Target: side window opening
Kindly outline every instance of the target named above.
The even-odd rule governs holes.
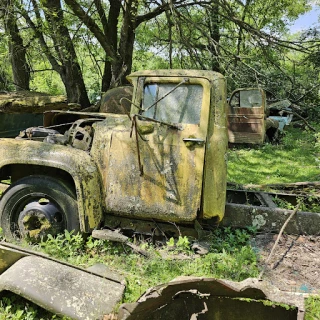
[[[143,110],[141,114],[147,117],[155,119],[155,120],[170,123],[175,123],[200,124],[200,116],[202,103],[203,87],[197,84],[183,84],[176,88],[177,84],[159,83],[149,83],[144,86],[144,97],[142,105]]]
[[[252,90],[245,90],[237,92],[233,95],[230,102],[230,106],[233,107],[250,108],[257,107],[261,107],[262,105],[262,95],[260,91],[256,89]]]

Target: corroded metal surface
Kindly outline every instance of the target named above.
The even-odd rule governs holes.
[[[133,100],[130,116],[79,112],[63,112],[60,116],[70,116],[73,120],[96,117],[88,122],[90,128],[83,127],[72,141],[64,141],[67,146],[54,144],[60,141],[53,139],[47,142],[0,140],[0,173],[2,168],[13,164],[20,165],[20,179],[23,175],[22,164],[34,166],[29,174],[36,174],[36,168],[42,168],[42,172],[46,173],[47,168],[58,168],[72,177],[76,190],[81,231],[90,231],[102,222],[102,206],[109,213],[129,217],[191,223],[197,218],[221,220],[224,214],[226,182],[226,150],[227,142],[226,119],[226,84],[222,75],[211,71],[187,70],[157,70],[134,73],[127,78],[134,84]],[[69,124],[69,133],[75,124]],[[49,121],[55,116],[50,113]],[[77,120],[82,123],[87,120]]]
[[[232,93],[228,106],[228,130],[229,142],[234,143],[243,143],[260,144],[264,142],[266,129],[266,100],[264,91],[260,89],[247,88],[249,89],[238,89]]]
[[[227,190],[227,198],[225,216],[220,225],[225,226],[238,227],[243,228],[249,226],[253,226],[259,230],[262,230],[266,232],[279,232],[293,210],[283,209],[279,208],[274,201],[274,199],[282,200],[293,206],[297,205],[300,196],[294,194],[278,193],[268,193],[256,191],[230,190]],[[319,234],[320,217],[320,213],[312,212],[306,212],[298,211],[291,219],[286,227],[285,231],[290,234],[305,234],[314,235]]]
[[[23,257],[28,256],[28,253],[20,251],[15,248],[8,248],[1,245],[0,246],[0,275],[17,261]]]
[[[227,141],[226,135],[225,94],[225,82],[222,76],[214,72],[174,70],[170,72],[161,70],[135,73],[128,78],[134,83],[134,92],[131,116],[141,113],[136,106],[143,105],[146,98],[143,92],[148,84],[172,85],[173,89],[166,94],[171,100],[170,109],[166,110],[161,107],[159,116],[166,120],[150,119],[154,116],[149,111],[146,118],[136,116],[135,121],[135,128],[132,127],[128,117],[124,116],[109,116],[107,120],[94,124],[95,134],[91,154],[97,163],[103,178],[106,210],[118,215],[179,222],[188,222],[194,221],[198,214],[207,219],[217,216],[219,221],[223,217],[226,180],[226,167],[225,156]],[[187,83],[182,90],[188,90],[193,87],[200,86],[203,93],[197,101],[200,105],[198,110],[193,106],[193,113],[186,117],[187,104],[197,90],[191,91],[187,101],[180,99],[174,100],[174,90],[182,83]],[[199,118],[194,114],[199,111]],[[171,117],[178,120],[169,121]],[[196,143],[201,140],[205,143]],[[150,110],[151,106],[144,110]],[[203,191],[205,196],[200,195]]]
[[[120,276],[111,271],[105,266],[98,265],[88,270],[80,269],[47,257],[44,255],[14,246],[3,243],[0,246],[0,291],[9,291],[21,296],[46,309],[58,315],[71,317],[73,319],[102,319],[103,315],[111,313],[122,298],[125,286],[120,280]]]
[[[99,112],[108,113],[122,114],[126,114],[130,112],[131,105],[130,101],[132,100],[133,87],[129,86],[124,86],[115,88],[109,90],[102,96],[100,104]]]
[[[120,307],[119,314],[119,320],[162,319],[174,320],[178,319],[185,320],[208,319],[212,320],[219,319],[293,319],[303,319],[304,315],[304,299],[307,295],[287,292],[283,292],[267,283],[256,279],[246,279],[245,281],[238,283],[230,281],[204,278],[181,277],[166,284],[160,285],[150,289],[144,294],[140,298],[136,303],[124,304]]]
[[[216,218],[216,221],[221,221],[224,215],[225,208],[226,190],[227,171],[226,156],[228,140],[227,131],[226,90],[226,85],[225,80],[221,78],[218,78],[211,82],[211,98],[210,102],[211,108],[211,114],[214,109],[214,117],[212,114],[209,118],[208,133],[206,149],[202,201],[202,217],[206,219]]]
[[[0,139],[0,169],[5,166],[11,164],[36,165],[50,168],[58,168],[67,172],[71,175],[75,183],[78,201],[78,209],[79,213],[81,230],[88,232],[99,224],[102,219],[102,204],[99,173],[95,164],[90,156],[86,152],[68,147],[33,141],[27,141],[7,139]]]
[[[43,121],[43,115],[41,114],[35,114],[21,113],[19,114],[1,114],[0,119],[0,137],[14,137],[18,135],[20,131],[28,127],[34,126],[38,126],[42,125]]]
[[[211,71],[205,70],[194,70],[172,69],[160,69],[158,70],[144,70],[135,72],[129,75],[127,78],[130,82],[134,82],[136,80],[140,77],[154,77],[155,79],[158,77],[168,77],[172,78],[175,82],[177,82],[177,78],[185,77],[196,78],[203,78],[212,81],[219,79],[224,79],[224,77],[219,73]]]
[[[225,216],[221,223],[222,226],[235,227],[242,228],[250,226],[254,226],[258,230],[262,230],[266,232],[279,232],[293,210],[286,210],[278,208],[274,208],[259,206],[254,206],[241,204],[227,203],[226,208]],[[289,222],[285,230],[287,234],[302,234],[315,235],[319,234],[320,217],[320,213],[308,212],[303,212],[299,211]]]

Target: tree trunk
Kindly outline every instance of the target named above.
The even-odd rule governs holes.
[[[220,72],[220,66],[219,62],[220,50],[219,46],[220,38],[220,31],[219,27],[220,27],[219,5],[218,3],[217,3],[213,3],[209,14],[210,24],[210,37],[209,41],[210,41],[209,47],[210,51],[212,54],[211,65],[211,69],[214,71]]]
[[[18,27],[16,21],[17,21],[15,13],[12,5],[9,0],[6,5],[6,11],[4,16],[4,20],[5,30],[9,37],[9,50],[10,60],[12,68],[13,78],[14,84],[17,91],[29,90],[30,76],[30,71],[29,66],[26,59],[26,49],[23,44],[23,40],[20,35]]]
[[[71,40],[68,29],[64,24],[63,12],[61,6],[60,0],[47,0],[42,2],[46,9],[45,11],[45,16],[52,29],[51,35],[53,40],[55,50],[61,62],[60,76],[65,86],[67,95],[68,101],[80,104],[82,108],[86,108],[90,106],[90,102],[88,98],[82,74],[72,40]]]
[[[109,0],[110,9],[108,17],[107,28],[105,26],[105,16],[102,11],[101,0],[94,0],[103,28],[100,27],[88,12],[84,10],[77,0],[64,0],[73,12],[88,28],[94,35],[106,53],[106,61],[103,79],[103,91],[105,91],[111,78],[110,88],[122,85],[126,83],[126,76],[131,72],[132,64],[133,48],[135,37],[135,31],[139,24],[154,18],[170,8],[168,3],[157,6],[155,4],[150,12],[139,16],[137,14],[140,1],[136,0]],[[123,12],[121,20],[122,24],[119,41],[117,37],[119,36],[118,28],[118,19],[120,14],[121,4]],[[108,74],[109,70],[112,73]],[[117,45],[119,42],[119,48]]]
[[[123,85],[127,83],[126,76],[131,73],[133,49],[135,37],[135,27],[134,22],[137,14],[137,10],[138,2],[135,0],[126,0],[123,10],[123,21],[120,36],[119,51],[118,49],[117,59],[112,60],[112,75],[111,88]]]

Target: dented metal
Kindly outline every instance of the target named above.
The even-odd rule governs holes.
[[[309,295],[281,291],[268,283],[254,279],[247,279],[239,283],[226,280],[208,278],[180,277],[170,282],[149,289],[141,296],[137,302],[124,304],[120,308],[118,316],[118,320],[131,320],[146,319],[150,320],[163,319],[173,320],[180,319],[190,320],[203,319],[213,320],[226,319],[241,319],[246,320],[253,319],[297,319],[302,320],[304,317],[304,299]]]
[[[58,132],[44,129],[46,136],[42,142],[19,140],[0,140],[0,179],[11,177],[13,181],[21,179],[24,175],[24,169],[18,166],[23,164],[27,174],[39,173],[55,176],[61,173],[68,183],[74,184],[76,193],[81,231],[88,232],[98,226],[104,220],[103,213],[135,218],[154,219],[159,221],[192,223],[198,218],[221,220],[224,214],[226,182],[226,161],[225,156],[227,144],[226,125],[226,87],[225,80],[220,74],[209,71],[185,70],[159,70],[134,73],[127,78],[133,83],[133,98],[130,115],[80,112],[51,112],[46,114],[45,126]]]
[[[89,232],[107,223],[112,216],[118,219],[137,219],[161,222],[177,222],[191,226],[197,221],[215,225],[222,221],[227,207],[227,216],[223,224],[244,226],[257,220],[254,213],[261,212],[266,204],[268,213],[272,209],[268,208],[270,202],[253,205],[226,203],[226,151],[228,139],[227,130],[227,121],[226,84],[223,76],[215,72],[196,70],[152,70],[133,73],[128,78],[134,87],[128,91],[117,90],[115,97],[121,99],[133,93],[130,114],[127,114],[128,107],[117,110],[113,108],[100,110],[114,113],[56,111],[47,113],[45,117],[44,142],[39,141],[0,139],[0,179],[11,178],[12,182],[19,181],[26,176],[39,175],[58,178],[74,191],[77,202],[81,232]],[[229,134],[231,129],[232,118],[236,119],[242,125],[250,123],[249,130],[251,137],[256,136],[259,141],[263,140],[268,124],[265,120],[266,108],[264,90],[254,88],[237,90],[231,97],[229,105],[233,112],[229,117]],[[54,229],[57,234],[62,227],[52,222],[54,214],[46,214],[45,210],[37,210],[37,203],[32,203],[19,213],[21,234],[36,232],[41,235]],[[301,219],[299,227],[303,231],[311,229],[306,226],[307,219]],[[41,139],[38,135],[27,134],[27,139]],[[240,225],[236,212],[245,214]],[[33,211],[40,213],[36,222],[31,216]],[[42,212],[46,217],[43,223],[41,217]],[[271,221],[271,228],[276,223]]]
[[[180,222],[190,227],[198,221],[215,224],[219,222],[233,224],[240,220],[232,213],[233,204],[227,204],[227,217],[223,221],[226,199],[226,152],[227,144],[226,87],[225,79],[220,74],[209,71],[187,70],[159,70],[133,73],[128,78],[133,85],[133,97],[130,114],[93,113],[85,112],[50,112],[45,118],[45,125],[58,132],[45,130],[46,136],[43,141],[31,141],[34,137],[26,135],[27,140],[0,139],[0,180],[10,178],[16,183],[27,176],[38,175],[59,178],[70,194],[75,194],[81,232],[89,232],[105,224],[113,229],[119,228],[152,234],[162,233],[172,236],[183,230],[164,222]],[[0,289],[14,292],[56,313],[78,319],[95,319],[111,312],[122,296],[124,286],[116,279],[107,279],[91,271],[84,271],[37,254],[3,244],[0,247]],[[172,283],[152,289],[143,296],[137,304],[122,306],[120,312],[119,319],[176,319],[182,315],[187,319],[219,319],[221,309],[229,316],[255,319],[256,311],[247,312],[250,303],[239,303],[239,298],[274,301],[291,304],[280,295],[270,295],[256,283],[242,285],[211,279],[198,279]],[[38,208],[41,203],[31,202],[19,211],[21,236],[37,231],[50,233],[54,224],[55,208]],[[247,216],[250,211],[253,218],[262,223],[261,216],[270,209],[260,206],[258,210],[243,204],[237,212]],[[264,116],[259,113],[264,107],[263,102],[254,116],[260,141],[264,133]],[[302,304],[295,304],[288,318],[296,318],[303,310]],[[275,312],[270,308],[272,316],[289,314],[280,306]],[[255,301],[250,304],[256,307],[266,316],[264,305]],[[270,205],[268,198],[260,195],[266,206]],[[190,235],[194,236],[196,232],[193,228],[186,228]],[[0,212],[1,221],[8,218]],[[242,216],[242,222],[253,223]],[[243,113],[244,117],[249,118],[248,113]],[[277,227],[284,220],[278,220]],[[241,312],[236,311],[240,304]]]

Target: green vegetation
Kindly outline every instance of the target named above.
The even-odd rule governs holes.
[[[33,249],[42,251],[54,257],[85,268],[97,263],[103,263],[113,270],[117,270],[125,277],[127,285],[123,302],[134,302],[146,289],[159,284],[168,282],[181,275],[191,276],[222,278],[238,281],[257,276],[259,272],[257,265],[256,254],[249,244],[250,235],[249,231],[243,231],[227,229],[221,229],[214,232],[211,238],[206,240],[211,243],[210,253],[204,256],[194,256],[190,248],[190,241],[184,237],[180,237],[176,243],[170,239],[168,245],[156,247],[145,241],[141,246],[150,253],[150,257],[146,258],[130,251],[127,247],[107,241],[97,240],[89,236],[86,240],[80,235],[74,235],[67,232],[55,238],[50,237],[47,241],[34,246]],[[4,319],[49,319],[48,313],[13,295],[9,295],[1,298],[0,313],[4,315]],[[180,260],[175,259],[177,254],[183,255],[184,259]],[[227,246],[223,245],[224,241],[228,241]]]
[[[3,62],[0,68],[0,90],[31,89],[55,94],[66,92],[69,102],[79,102],[84,108],[89,102],[93,102],[104,92],[114,85],[120,85],[126,82],[125,78],[132,70],[162,68],[204,69],[218,71],[224,74],[228,80],[229,93],[238,87],[260,86],[272,92],[279,98],[287,98],[305,109],[310,108],[319,111],[319,33],[316,25],[295,34],[290,33],[290,26],[299,16],[311,10],[319,1],[295,0],[235,1],[217,0],[213,1],[201,0],[195,2],[175,1],[171,3],[152,0],[113,1],[61,0],[21,2],[14,0],[4,2],[2,8],[3,14],[0,18],[0,57]],[[74,90],[77,86],[78,95]]]
[[[7,293],[6,295],[1,297],[0,304],[0,320],[36,320],[61,319],[61,318],[44,310],[40,308],[36,305],[16,295]]]
[[[170,281],[178,276],[186,275],[222,278],[240,281],[248,277],[257,276],[258,272],[255,253],[249,245],[250,234],[246,231],[226,229],[215,231],[210,239],[211,247],[210,253],[204,256],[194,256],[190,248],[190,241],[185,237],[180,237],[175,244],[173,238],[169,240],[167,246],[156,247],[146,242],[142,245],[150,254],[149,259],[135,253],[130,252],[126,247],[106,241],[96,240],[91,237],[85,240],[79,235],[73,235],[67,232],[63,235],[54,238],[50,237],[46,242],[41,242],[37,248],[57,258],[82,267],[87,267],[97,263],[102,263],[119,272],[125,276],[127,284],[124,301],[129,302],[135,301],[147,288]],[[185,259],[179,260],[175,259],[176,254],[183,254]],[[223,245],[224,241],[228,241],[227,246]],[[165,258],[158,251],[165,253]]]
[[[319,135],[309,131],[290,127],[285,132],[280,144],[272,144],[268,143],[260,147],[243,146],[229,150],[228,155],[228,181],[241,184],[262,184],[287,183],[305,181],[318,181],[320,178],[319,164],[320,158],[319,146],[316,142]],[[313,126],[320,132],[319,123]]]
[[[305,320],[320,320],[320,296],[314,296],[307,299],[305,307],[306,311],[306,313]]]

